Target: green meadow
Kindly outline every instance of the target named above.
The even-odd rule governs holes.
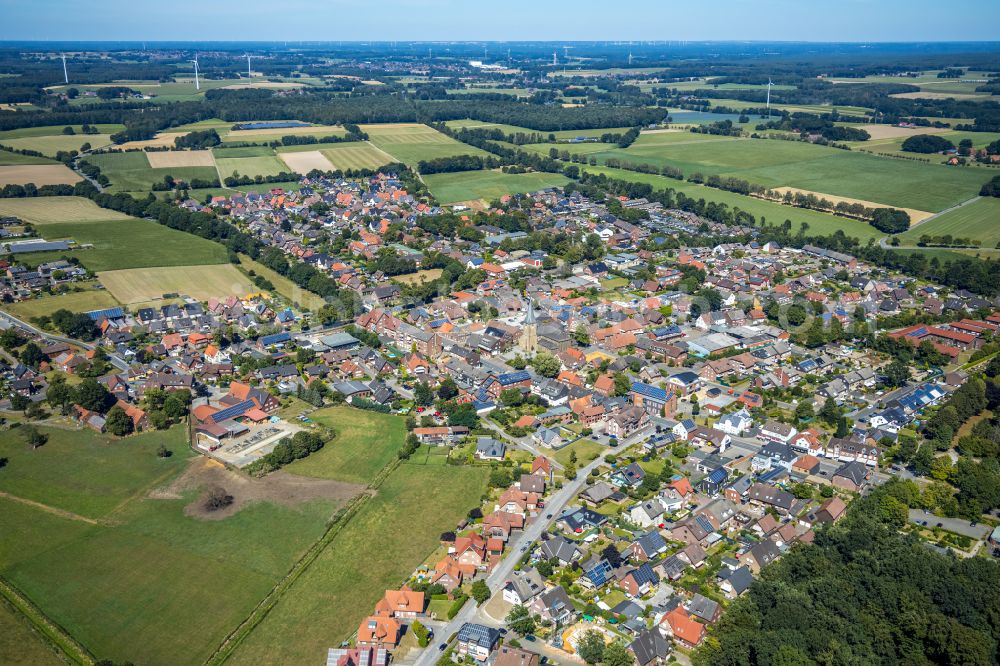
[[[604,167],[586,167],[580,167],[585,172],[602,173],[612,178],[650,184],[656,189],[671,188],[692,198],[725,204],[753,214],[758,220],[765,219],[768,224],[773,225],[789,220],[793,222],[793,230],[800,228],[803,223],[808,224],[808,232],[812,234],[827,235],[841,230],[846,234],[863,240],[885,236],[881,232],[864,222],[801,208],[786,206],[777,203],[651,174],[646,174]]]
[[[536,172],[521,174],[506,174],[499,171],[485,170],[425,175],[423,180],[439,202],[445,204],[482,199],[490,201],[506,194],[531,192],[547,188],[565,185],[570,180],[559,174]]]

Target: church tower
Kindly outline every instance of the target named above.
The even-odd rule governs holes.
[[[533,302],[530,298],[529,300],[527,313],[525,318],[524,325],[520,340],[520,347],[527,355],[531,356],[535,354],[537,350],[537,325]]]

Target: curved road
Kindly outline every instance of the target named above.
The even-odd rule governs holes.
[[[60,342],[80,347],[87,350],[91,350],[95,349],[95,345],[71,338],[52,334],[41,330],[7,312],[0,311],[0,318],[7,320],[11,325],[38,336],[50,342]],[[129,365],[124,359],[113,353],[108,353],[108,360],[117,368],[122,371],[128,370]]]

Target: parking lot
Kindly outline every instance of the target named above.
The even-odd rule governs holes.
[[[303,428],[283,421],[278,423],[266,422],[252,426],[249,432],[243,436],[226,441],[221,447],[208,454],[227,464],[243,467],[271,452],[282,439],[292,436]]]

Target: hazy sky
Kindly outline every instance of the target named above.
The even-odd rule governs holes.
[[[931,41],[1000,40],[1000,0],[824,0],[440,0],[172,0],[168,3],[139,0],[0,0],[0,39],[9,40],[302,40],[615,40]]]

